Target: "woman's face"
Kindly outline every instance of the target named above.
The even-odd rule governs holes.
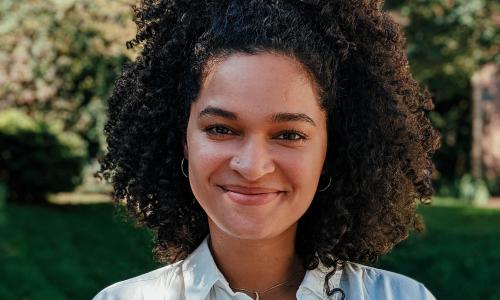
[[[298,221],[310,205],[316,191],[325,158],[327,145],[326,113],[321,110],[314,85],[298,63],[290,58],[276,54],[264,53],[255,55],[234,54],[212,65],[201,86],[198,98],[191,106],[185,147],[190,183],[193,193],[208,216],[210,229],[241,239],[263,239],[275,237],[288,230],[295,229]]]

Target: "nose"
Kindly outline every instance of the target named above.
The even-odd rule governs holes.
[[[267,148],[266,141],[257,137],[253,137],[247,139],[238,151],[233,156],[230,162],[230,167],[244,177],[247,181],[255,181],[267,174],[274,172],[275,166],[272,157]]]

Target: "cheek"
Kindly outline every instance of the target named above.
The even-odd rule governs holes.
[[[311,164],[311,162],[306,159],[301,159],[295,158],[295,160],[290,160],[287,164],[287,166],[283,168],[283,172],[287,179],[290,183],[294,191],[300,192],[301,195],[304,196],[311,193],[311,191],[315,191],[317,183],[321,170]]]
[[[213,199],[215,195],[211,184],[213,184],[213,175],[223,164],[224,159],[220,152],[216,151],[216,147],[211,143],[205,141],[198,136],[193,135],[188,143],[189,167],[189,180],[192,191],[195,197],[206,212],[210,214],[210,203],[209,199]]]
[[[198,181],[204,180],[202,181],[210,180],[212,175],[218,170],[223,167],[224,163],[227,162],[230,156],[227,147],[209,140],[202,136],[201,135],[205,133],[201,133],[196,135],[193,135],[189,141],[188,153],[189,157],[189,167],[191,180]]]
[[[314,194],[320,177],[323,166],[325,154],[314,147],[303,152],[289,153],[285,153],[279,157],[279,164],[283,174],[294,190],[300,190],[302,196]]]

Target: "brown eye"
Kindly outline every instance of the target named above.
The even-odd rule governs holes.
[[[225,126],[221,125],[213,125],[205,128],[204,130],[207,134],[214,135],[221,135],[232,134],[233,132],[232,130]]]
[[[287,141],[299,141],[307,139],[305,138],[307,137],[303,134],[299,132],[292,130],[288,130],[283,132],[278,135],[278,138]]]

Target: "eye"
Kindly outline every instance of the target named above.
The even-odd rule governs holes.
[[[306,139],[307,137],[306,135],[300,132],[293,130],[288,130],[281,132],[277,137],[286,141],[302,141]]]
[[[212,125],[205,128],[204,130],[207,134],[212,135],[219,135],[234,134],[233,130],[223,125],[217,124],[216,125]]]

